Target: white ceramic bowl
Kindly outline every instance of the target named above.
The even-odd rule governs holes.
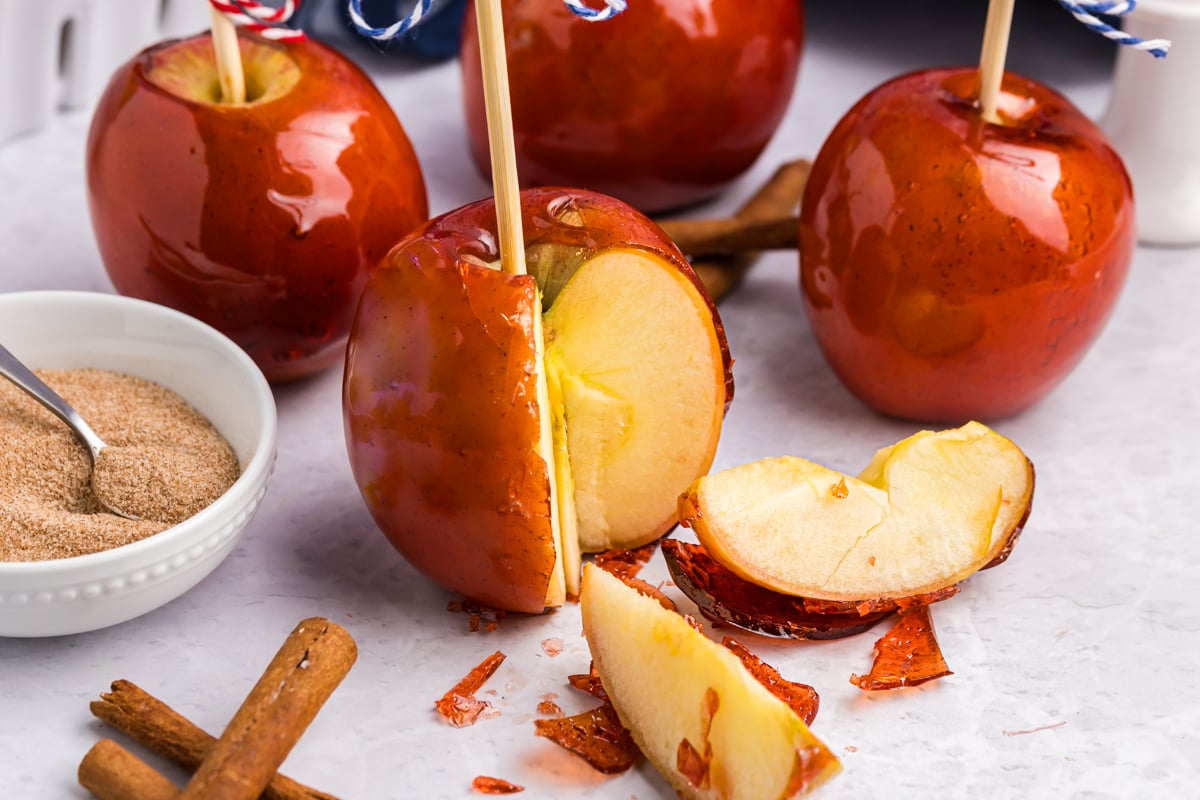
[[[33,369],[72,369],[89,367],[129,373],[158,383],[181,395],[210,420],[231,444],[242,467],[242,475],[218,501],[189,519],[146,539],[110,550],[72,558],[34,562],[0,562],[0,636],[47,636],[84,632],[126,621],[166,604],[202,580],[230,553],[261,501],[275,467],[276,409],[271,389],[257,366],[236,344],[210,326],[174,310],[140,300],[102,293],[48,291],[0,294],[0,342]]]

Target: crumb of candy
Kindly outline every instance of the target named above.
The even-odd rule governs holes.
[[[495,795],[519,793],[524,791],[524,787],[512,783],[498,778],[487,776],[478,776],[472,780],[472,789],[478,793]]]
[[[537,704],[537,711],[540,715],[556,717],[562,717],[564,713],[561,707],[552,700],[543,700]]]
[[[498,630],[500,620],[508,614],[505,610],[482,605],[474,601],[465,600],[463,601],[450,601],[447,606],[448,611],[456,613],[464,613],[468,615],[468,631],[477,632],[481,630],[488,633]]]

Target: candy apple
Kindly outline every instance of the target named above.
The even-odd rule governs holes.
[[[746,668],[739,657],[694,629],[685,619],[591,564],[585,567],[581,597],[583,627],[597,673],[619,717],[648,760],[684,798],[795,798],[840,772],[840,763],[788,704],[771,693]]]
[[[343,397],[348,452],[358,485],[380,528],[412,564],[445,586],[487,605],[536,613],[578,591],[580,552],[642,546],[674,526],[677,495],[710,466],[732,388],[731,363],[719,315],[691,268],[658,227],[623,202],[581,190],[545,189],[521,193],[528,275],[513,275],[497,269],[496,211],[492,199],[476,202],[431,221],[395,248],[367,283],[349,339]]]
[[[1016,444],[974,421],[960,428],[938,432],[923,431],[879,451],[856,479],[796,457],[767,458],[698,479],[678,501],[681,523],[691,526],[710,555],[742,578],[777,592],[807,598],[859,602],[868,598],[905,598],[937,592],[1006,557],[1030,513],[1034,484],[1033,465]]]
[[[114,74],[95,111],[87,143],[88,199],[100,252],[116,291],[174,307],[217,327],[241,345],[273,381],[298,377],[340,362],[357,300],[370,268],[428,215],[422,174],[410,142],[391,108],[362,71],[335,51],[311,40],[287,45],[243,36],[239,42],[249,94],[246,104],[221,102],[211,38],[205,35],[162,43],[143,50]]]
[[[802,296],[815,338],[838,377],[859,398],[882,413],[916,419],[961,422],[1010,416],[1040,399],[1067,375],[1102,329],[1123,284],[1135,244],[1134,206],[1127,171],[1099,128],[1060,95],[1032,81],[1010,74],[1003,78],[998,125],[983,121],[978,104],[978,78],[975,69],[937,69],[902,76],[870,92],[835,126],[816,159],[803,198],[800,235]]]
[[[770,140],[790,103],[802,48],[803,20],[801,0],[638,0],[609,21],[591,23],[576,16],[559,0],[519,0],[505,5],[504,18],[517,164],[523,180],[530,184],[581,186],[614,195],[650,214],[710,197],[749,168]],[[465,109],[471,151],[482,172],[489,171],[489,158],[477,33],[472,12],[467,14],[461,54]]]

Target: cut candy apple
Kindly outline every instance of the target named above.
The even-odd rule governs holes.
[[[837,759],[787,704],[772,694],[747,670],[738,657],[691,627],[686,620],[591,564],[584,571],[581,600],[584,631],[601,681],[622,722],[649,761],[684,798],[793,798],[829,779],[841,769]]]
[[[702,544],[715,559],[748,581],[792,596],[839,601],[908,597],[945,589],[1005,556],[1029,515],[1034,485],[1033,465],[1014,443],[976,422],[937,433],[923,431],[879,452],[856,479],[796,457],[768,458],[697,480],[679,500],[680,522],[694,528]]]
[[[480,201],[439,217],[396,246],[367,283],[350,336],[343,393],[347,446],[358,487],[381,530],[412,564],[444,586],[492,607],[537,613],[579,593],[581,552],[643,546],[675,525],[677,495],[710,467],[732,389],[731,362],[719,315],[688,264],[657,226],[621,202],[582,190],[546,189],[521,193],[529,275],[499,272],[494,201]]]

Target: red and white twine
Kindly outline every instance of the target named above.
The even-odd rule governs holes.
[[[274,7],[252,0],[209,0],[212,7],[223,13],[237,26],[256,33],[264,38],[279,41],[301,41],[306,37],[302,30],[287,27],[285,23],[292,17],[301,0],[286,0],[280,7]]]

